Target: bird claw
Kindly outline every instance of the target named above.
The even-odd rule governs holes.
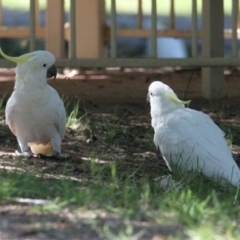
[[[59,154],[59,153],[55,151],[50,155],[37,154],[37,158],[47,159],[58,160],[64,160],[70,157],[69,156],[68,154]]]
[[[31,154],[30,153],[26,151],[22,152],[22,153],[17,150],[15,152],[16,156],[20,157],[24,157],[29,158],[31,157]]]
[[[165,189],[180,188],[182,187],[181,183],[176,181],[170,176],[164,176],[156,178],[155,177],[155,181],[157,181],[158,185],[161,189]]]

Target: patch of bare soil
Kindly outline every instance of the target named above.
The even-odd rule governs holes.
[[[165,164],[157,159],[155,147],[153,143],[153,131],[150,122],[150,116],[148,112],[140,108],[129,109],[116,107],[104,109],[96,108],[92,108],[87,114],[85,110],[80,109],[80,116],[85,115],[80,124],[75,124],[73,129],[67,130],[62,145],[62,151],[71,158],[59,160],[42,159],[35,156],[29,159],[23,159],[21,169],[27,172],[50,174],[62,174],[64,169],[66,176],[83,179],[88,177],[89,171],[89,163],[91,159],[95,159],[100,164],[115,160],[119,170],[123,169],[131,172],[137,167],[141,166],[142,170],[142,174],[146,175],[150,173],[152,175],[159,175],[159,170],[166,171]],[[16,149],[19,149],[16,138],[6,125],[0,125],[0,165],[7,167],[17,167],[14,153]],[[4,122],[3,111],[0,120],[3,123]]]
[[[0,120],[0,168],[4,168],[10,171],[16,171],[30,172],[35,175],[53,178],[71,179],[74,181],[85,181],[90,175],[90,160],[94,159],[98,164],[103,164],[116,160],[117,170],[120,174],[123,171],[130,174],[138,169],[137,174],[140,177],[154,177],[167,172],[167,168],[163,162],[158,160],[152,140],[153,131],[150,125],[150,115],[144,109],[137,107],[133,107],[129,109],[116,107],[112,108],[102,109],[92,107],[80,124],[76,124],[75,130],[68,130],[62,144],[63,153],[70,155],[70,158],[61,160],[40,159],[35,156],[29,159],[22,159],[20,163],[15,156],[14,151],[19,148],[15,137],[4,123],[4,113],[2,110]],[[73,214],[67,209],[63,212],[53,212],[45,213],[35,210],[26,205],[9,204],[0,206],[0,239],[64,239],[102,239],[97,230],[92,228],[87,216]],[[111,231],[116,232],[121,228],[129,224],[133,226],[136,233],[142,230],[146,231],[140,239],[148,239],[154,236],[166,236],[178,232],[181,228],[180,226],[170,225],[163,225],[152,223],[144,223],[140,221],[124,222],[125,221],[114,216],[104,216],[100,213],[96,213],[95,219],[99,219],[99,227],[108,224]],[[80,115],[86,114],[85,110],[80,109]]]
[[[88,111],[87,115],[83,119],[81,124],[75,126],[75,130],[68,130],[64,139],[62,146],[63,152],[69,154],[70,158],[66,160],[60,160],[41,159],[34,157],[27,159],[22,159],[21,163],[15,158],[14,151],[19,148],[16,139],[4,123],[4,111],[1,112],[0,121],[0,168],[4,168],[10,171],[15,170],[30,172],[35,175],[56,178],[70,178],[75,181],[83,181],[87,179],[90,173],[90,169],[89,160],[95,159],[100,165],[110,161],[116,161],[117,166],[117,170],[120,174],[122,171],[131,173],[137,169],[137,174],[141,177],[152,178],[167,173],[168,171],[162,159],[156,153],[155,147],[152,141],[153,135],[153,131],[150,122],[149,107],[147,106],[120,106],[112,108],[96,107],[97,106],[85,107]],[[28,205],[12,204],[0,205],[0,240],[29,239],[29,240],[52,239],[103,239],[95,228],[89,222],[89,216],[73,215],[70,209],[65,209],[62,213],[52,211],[48,213],[32,209]],[[190,107],[207,112],[225,131],[231,131],[234,157],[238,162],[240,139],[240,122],[239,99],[226,99],[223,101],[219,101],[212,103],[202,100],[196,100]],[[124,225],[131,224],[136,232],[142,230],[146,231],[140,239],[166,239],[167,235],[178,234],[182,232],[182,227],[177,225],[169,225],[137,221],[125,222],[115,216],[105,216],[99,212],[93,218],[99,219],[100,225],[108,224],[113,231],[120,228]],[[86,113],[85,109],[81,109],[80,116]]]

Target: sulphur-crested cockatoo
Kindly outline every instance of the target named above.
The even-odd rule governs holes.
[[[28,151],[28,146],[34,154],[47,155],[57,157],[61,152],[61,142],[65,132],[66,116],[64,105],[57,92],[57,91],[47,84],[47,77],[56,76],[55,57],[49,51],[37,51],[22,55],[18,57],[11,57],[5,54],[0,48],[1,55],[5,58],[16,63],[15,73],[16,73],[14,90],[6,105],[6,121],[11,130],[17,138],[21,151],[21,153],[16,150],[16,155],[26,157],[30,157],[31,155]]]
[[[155,81],[149,86],[148,97],[151,107],[152,126],[155,132],[154,137],[154,142],[156,146],[161,152],[166,163],[171,172],[174,166],[178,168],[184,173],[192,170],[202,172],[206,177],[222,180],[219,182],[230,182],[233,186],[238,186],[240,182],[240,171],[233,157],[224,137],[225,135],[223,131],[212,121],[210,117],[202,112],[187,108],[183,104],[187,104],[191,101],[181,101],[176,95],[170,87],[159,81]]]

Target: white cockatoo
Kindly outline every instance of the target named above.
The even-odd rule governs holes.
[[[154,138],[154,142],[156,146],[161,152],[164,159],[171,172],[174,166],[178,168],[184,173],[193,170],[203,173],[206,177],[211,178],[219,179],[222,183],[227,181],[235,186],[239,186],[240,180],[240,171],[225,140],[225,133],[212,121],[210,117],[202,112],[187,108],[185,108],[184,104],[189,104],[190,101],[181,101],[176,95],[170,87],[159,81],[155,81],[149,86],[148,97],[151,107],[151,124],[155,131]]]
[[[0,54],[5,58],[16,63],[15,73],[16,73],[14,90],[7,103],[5,112],[6,116],[6,121],[12,132],[17,138],[21,151],[21,153],[16,150],[15,152],[17,156],[31,157],[31,155],[28,151],[29,146],[33,154],[48,155],[48,156],[57,157],[61,152],[61,142],[65,132],[66,118],[66,113],[64,105],[57,92],[57,91],[47,84],[47,78],[52,76],[56,77],[57,71],[54,65],[55,61],[53,54],[47,51],[36,51],[16,57],[10,57],[4,53],[0,47]]]

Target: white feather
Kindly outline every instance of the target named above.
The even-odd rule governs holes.
[[[63,103],[55,89],[47,84],[46,75],[46,69],[42,72],[42,63],[46,63],[50,66],[55,63],[55,58],[49,53],[45,51],[35,52],[35,58],[28,61],[29,62],[23,63],[27,66],[18,65],[16,69],[16,78],[15,89],[8,101],[6,107],[6,120],[11,130],[16,136],[22,152],[26,151],[28,146],[30,146],[33,153],[51,154],[54,151],[61,153],[61,139],[64,137],[66,121],[66,112]],[[38,65],[40,70],[37,69]]]
[[[201,172],[206,176],[210,178],[214,177],[229,182],[235,186],[239,185],[240,177],[240,171],[233,157],[224,137],[224,132],[212,121],[210,117],[203,113],[192,109],[186,108],[181,104],[177,104],[170,101],[165,94],[169,87],[160,82],[153,82],[149,88],[151,108],[152,124],[155,130],[154,141],[155,145],[159,148],[167,164],[171,170],[171,166],[176,165],[184,172],[192,170]]]

